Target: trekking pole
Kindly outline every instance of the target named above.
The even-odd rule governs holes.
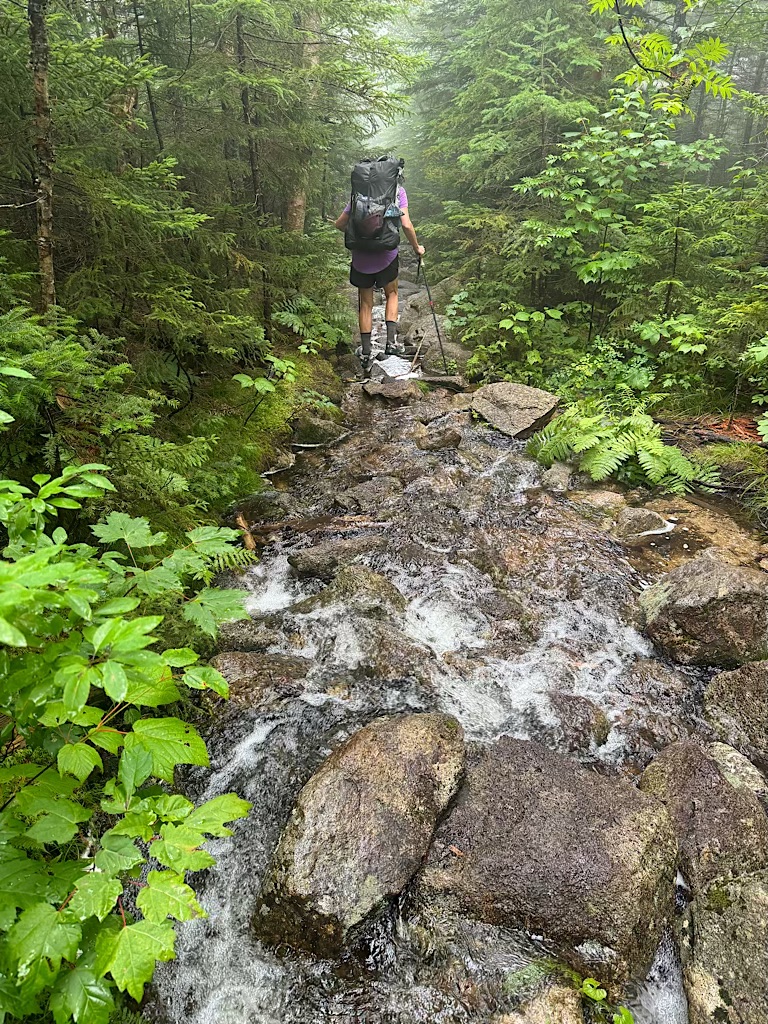
[[[435,329],[444,366],[445,374],[449,375],[442,339],[435,310],[434,302],[432,298],[427,278],[423,265],[421,256],[419,256],[417,272],[417,280],[419,272],[421,272],[427,293],[429,305],[432,312]]]

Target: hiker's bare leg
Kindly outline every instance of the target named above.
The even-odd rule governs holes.
[[[361,334],[372,332],[372,316],[374,296],[374,288],[358,288],[359,304],[359,326]]]
[[[385,285],[385,296],[386,300],[385,313],[385,321],[397,321],[399,304],[398,293],[398,278]]]

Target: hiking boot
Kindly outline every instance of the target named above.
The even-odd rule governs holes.
[[[392,355],[402,357],[405,353],[404,345],[398,340],[391,343],[388,343],[385,350],[385,354],[388,356]]]

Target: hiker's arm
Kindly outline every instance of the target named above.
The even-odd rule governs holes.
[[[424,255],[424,247],[419,244],[414,227],[410,219],[407,209],[402,210],[401,225],[405,234],[409,241],[414,252],[420,256]]]
[[[350,216],[349,212],[345,211],[338,217],[334,223],[334,227],[342,231],[345,231],[349,222],[349,218]]]

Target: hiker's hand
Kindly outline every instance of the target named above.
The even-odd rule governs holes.
[[[419,245],[414,248],[414,252],[417,256],[422,257],[424,256],[426,251],[424,246]]]

